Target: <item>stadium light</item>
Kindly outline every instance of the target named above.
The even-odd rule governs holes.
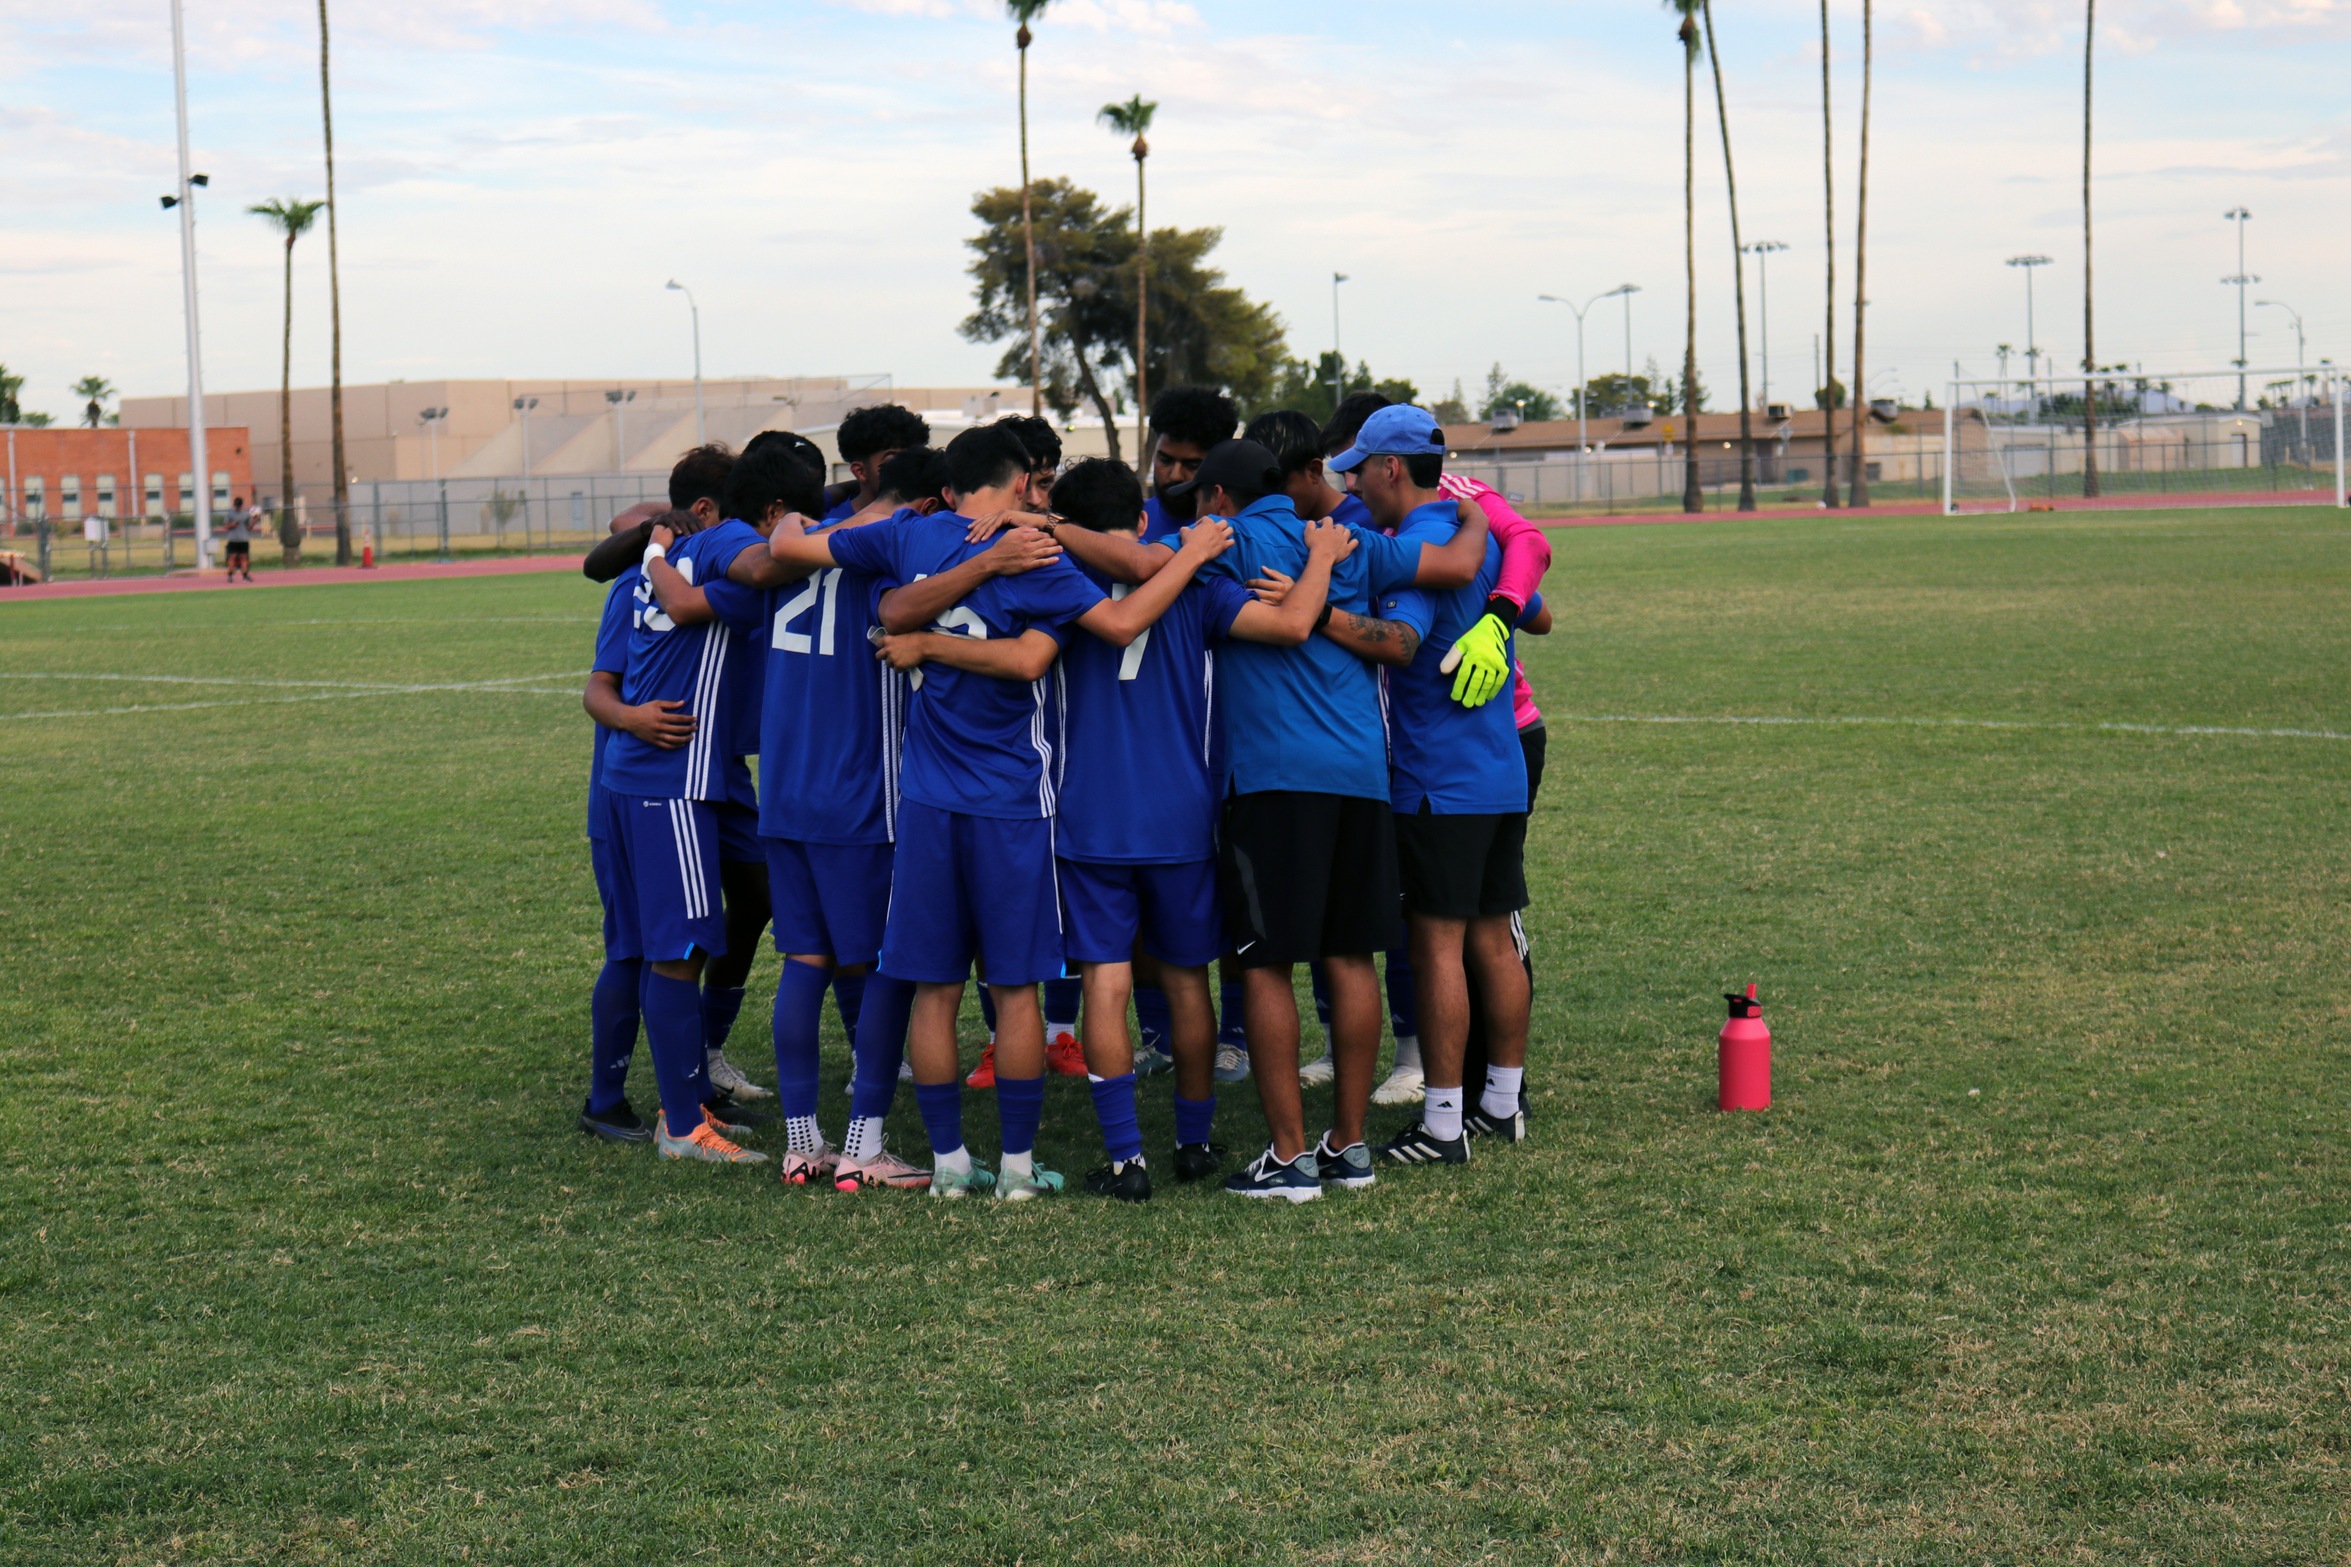
[[[527,480],[531,475],[531,454],[528,423],[530,411],[538,406],[539,399],[532,397],[515,397],[511,403],[521,420],[522,464],[522,477]]]
[[[693,343],[694,379],[696,410],[696,446],[705,444],[702,362],[700,349],[698,304],[691,290],[673,277],[665,285],[665,291],[678,291],[684,293],[688,301],[691,315]]]
[[[211,567],[211,490],[202,381],[193,197],[195,188],[208,188],[208,176],[190,171],[184,30],[181,0],[172,0],[171,14],[179,186],[173,194],[162,199],[164,210],[178,209],[183,265],[183,286],[189,386],[189,436],[191,468],[195,479],[194,515],[196,568],[201,572]]]
[[[605,401],[612,407],[614,422],[615,456],[614,467],[615,472],[625,472],[624,405],[633,400],[636,394],[632,389],[615,389],[604,392]]]
[[[1608,298],[1627,297],[1638,289],[1633,284],[1623,283],[1588,300],[1580,307],[1566,298],[1545,294],[1537,295],[1538,301],[1562,304],[1575,314],[1577,339],[1577,379],[1576,398],[1578,429],[1578,448],[1576,498],[1579,504],[1584,497],[1586,465],[1588,461],[1588,402],[1585,378],[1584,333],[1586,314],[1594,305]],[[1629,328],[1628,324],[1628,365],[1629,361]]]
[[[1344,368],[1343,353],[1340,342],[1339,286],[1350,279],[1349,275],[1335,271],[1332,275],[1334,367],[1334,417],[1337,405],[1343,395]]]
[[[2235,275],[2219,280],[2225,285],[2234,285],[2238,292],[2239,318],[2239,354],[2234,362],[2240,371],[2235,408],[2242,412],[2246,405],[2246,379],[2243,373],[2249,364],[2247,345],[2246,287],[2261,280],[2247,272],[2245,262],[2245,224],[2252,217],[2248,209],[2240,205],[2224,213],[2224,219],[2235,223],[2239,264]]]
[[[2028,413],[2037,409],[2037,364],[2040,356],[2034,325],[2033,290],[2033,269],[2050,264],[2053,259],[2045,255],[2029,254],[2008,258],[2006,265],[2024,270],[2027,296],[2027,342],[2024,352],[2027,362]]]
[[[1768,312],[1768,254],[1784,252],[1789,248],[1785,243],[1772,240],[1760,240],[1744,245],[1744,250],[1757,256],[1759,275],[1760,325],[1762,401],[1768,408],[1769,402]]]
[[[441,476],[438,461],[438,430],[450,411],[446,406],[422,409],[418,414],[419,422],[425,426],[430,446],[432,478],[437,482]]]

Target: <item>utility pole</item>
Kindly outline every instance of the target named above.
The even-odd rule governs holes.
[[[521,424],[522,462],[522,477],[527,480],[531,475],[531,453],[528,422],[530,411],[539,405],[539,399],[532,397],[515,397],[512,405],[519,415]]]
[[[1334,417],[1338,403],[1343,399],[1344,363],[1340,340],[1339,285],[1349,280],[1349,275],[1334,271],[1332,275],[1334,368]]]
[[[1761,400],[1767,408],[1770,402],[1769,391],[1768,254],[1786,251],[1789,247],[1784,243],[1770,240],[1761,240],[1744,245],[1745,250],[1756,255],[1758,260],[1759,280],[1761,375]]]
[[[2029,254],[2008,258],[2006,264],[2022,270],[2026,281],[2027,301],[2027,345],[2024,351],[2027,363],[2028,414],[2037,414],[2037,367],[2040,354],[2035,333],[2033,295],[2033,270],[2052,263],[2047,255]]]
[[[683,292],[688,300],[692,325],[696,427],[696,446],[706,445],[702,361],[700,349],[698,304],[690,289],[674,278],[665,283],[665,290]]]
[[[2246,286],[2261,280],[2247,272],[2245,262],[2245,225],[2251,215],[2248,209],[2240,205],[2229,210],[2223,217],[2236,225],[2239,266],[2235,275],[2221,280],[2225,285],[2234,285],[2238,290],[2239,351],[2235,363],[2240,372],[2235,408],[2241,412],[2246,406],[2246,378],[2244,372],[2249,363],[2247,351],[2247,334]]]
[[[181,0],[172,0],[171,10],[179,186],[175,194],[161,199],[164,209],[179,208],[183,265],[183,285],[189,383],[189,441],[195,493],[193,506],[197,571],[211,567],[211,489],[202,380],[193,191],[209,184],[207,175],[190,172],[184,29]]]
[[[1586,313],[1595,305],[1606,298],[1630,295],[1636,287],[1628,283],[1592,297],[1579,307],[1568,299],[1546,294],[1538,296],[1538,301],[1563,304],[1574,313],[1577,333],[1577,371],[1576,404],[1578,428],[1577,479],[1576,498],[1579,503],[1584,497],[1586,468],[1589,454],[1588,429],[1588,406],[1584,354]]]

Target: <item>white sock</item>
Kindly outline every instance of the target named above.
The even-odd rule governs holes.
[[[844,1156],[850,1159],[863,1161],[878,1156],[882,1150],[884,1117],[852,1118],[845,1136]]]
[[[1519,1107],[1524,1067],[1488,1066],[1480,1103],[1482,1111],[1489,1116],[1506,1117],[1516,1112]]]
[[[794,1115],[786,1118],[789,1151],[810,1154],[814,1154],[820,1150],[823,1141],[816,1117],[812,1115],[802,1116]]]
[[[1394,1070],[1401,1071],[1405,1070],[1420,1071],[1422,1066],[1419,1040],[1416,1035],[1401,1035],[1396,1038]]]
[[[1451,1140],[1462,1136],[1465,1093],[1464,1087],[1456,1086],[1447,1088],[1429,1087],[1426,1091],[1422,1120],[1431,1135],[1441,1140]]]
[[[1062,1033],[1068,1033],[1074,1036],[1077,1030],[1077,1019],[1059,1020],[1047,1018],[1044,1025],[1048,1041]]]
[[[934,1170],[937,1175],[947,1177],[968,1177],[973,1169],[972,1160],[967,1147],[960,1145],[951,1152],[934,1154]]]
[[[1034,1171],[1034,1155],[1032,1151],[1017,1154],[1005,1153],[1000,1160],[1000,1183],[1007,1185],[1015,1184],[1032,1179]]]

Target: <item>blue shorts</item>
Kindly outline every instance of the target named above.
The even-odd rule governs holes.
[[[764,864],[766,857],[764,842],[758,834],[756,809],[729,803],[718,803],[713,806],[718,831],[719,857],[722,861]]]
[[[719,886],[718,828],[709,802],[632,797],[607,792],[607,813],[610,886],[607,895],[606,956],[616,960],[678,961],[702,953],[721,956],[726,950]]]
[[[1182,968],[1203,967],[1223,951],[1217,860],[1213,859],[1162,865],[1061,860],[1058,867],[1069,961],[1076,963],[1128,962],[1138,945],[1165,963]]]
[[[592,871],[603,914],[603,936],[608,956],[617,939],[618,859],[615,846],[609,837],[601,834],[590,838]],[[610,809],[600,798],[597,805],[602,812]]]
[[[766,855],[775,939],[778,950],[786,954],[825,955],[844,965],[872,964],[880,953],[889,909],[894,846],[889,843],[843,845],[768,837],[761,840]]]
[[[878,966],[890,976],[918,983],[963,983],[977,955],[983,982],[994,985],[1028,985],[1063,975],[1062,937],[1051,820],[983,818],[902,800],[899,812],[891,900]]]

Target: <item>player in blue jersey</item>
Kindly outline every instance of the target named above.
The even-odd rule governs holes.
[[[1145,538],[1158,538],[1198,515],[1194,483],[1199,466],[1211,448],[1232,438],[1240,422],[1231,398],[1206,387],[1171,387],[1154,397],[1149,418],[1151,441],[1149,456],[1152,492],[1146,504]]]
[[[910,1039],[918,1096],[934,1153],[933,1195],[953,1198],[994,1184],[1000,1197],[1023,1199],[1060,1189],[1061,1176],[1034,1164],[1034,1141],[1042,1106],[1045,1043],[1035,986],[1062,968],[1059,900],[1053,865],[1053,816],[1062,767],[1061,692],[1048,674],[1072,623],[1123,645],[1149,626],[1183,584],[1115,601],[1062,559],[955,594],[951,573],[993,548],[965,537],[974,519],[1016,510],[1026,488],[1030,458],[1011,433],[986,426],[961,433],[946,450],[953,512],[810,536],[787,517],[770,540],[771,557],[785,570],[805,573],[838,566],[900,583],[880,601],[885,624],[932,627],[888,640],[883,654],[922,677],[909,703],[891,897],[879,968],[916,983]],[[954,1029],[963,986],[976,956],[997,1008],[999,1115],[1003,1138],[1000,1179],[976,1165],[963,1143]]]
[[[1332,566],[1355,547],[1345,529],[1308,528],[1307,566],[1278,609],[1259,602],[1237,579],[1221,573],[1193,580],[1148,630],[1121,648],[1086,633],[1072,639],[1060,660],[1069,706],[1069,743],[1056,837],[1069,959],[1083,971],[1086,1065],[1110,1163],[1087,1176],[1088,1189],[1127,1201],[1147,1200],[1152,1188],[1135,1113],[1133,1052],[1126,1028],[1127,1001],[1136,976],[1150,976],[1167,999],[1175,1067],[1176,1177],[1191,1182],[1216,1172],[1212,1142],[1214,1025],[1206,965],[1223,950],[1215,852],[1217,781],[1211,769],[1215,649],[1228,638],[1293,648],[1306,642],[1320,617]],[[1112,460],[1079,462],[1050,494],[1059,533],[1073,527],[1134,539],[1142,523],[1143,494],[1133,471]],[[1127,585],[1103,583],[1117,596]]]
[[[849,466],[855,486],[842,494],[821,514],[823,522],[838,522],[872,506],[879,495],[881,471],[891,458],[904,450],[928,447],[931,437],[929,426],[918,413],[893,403],[851,410],[839,423],[835,439],[841,460]]]
[[[588,832],[594,877],[604,914],[604,928],[609,952],[617,916],[613,847],[607,826],[602,774],[608,741],[615,732],[627,732],[660,749],[681,749],[694,735],[695,719],[679,711],[683,702],[658,700],[632,707],[623,697],[639,573],[632,567],[610,587],[600,620],[592,667],[583,695],[583,707],[595,724],[588,794]],[[651,1142],[655,1133],[625,1098],[626,1079],[640,1027],[641,958],[608,956],[591,993],[591,1086],[578,1123],[582,1131],[618,1142]]]
[[[1379,1035],[1375,954],[1389,945],[1397,923],[1393,829],[1387,813],[1387,766],[1377,673],[1353,653],[1320,635],[1295,649],[1236,644],[1217,663],[1217,703],[1223,712],[1226,755],[1221,880],[1233,965],[1243,970],[1251,1072],[1274,1139],[1265,1155],[1226,1184],[1237,1195],[1309,1200],[1326,1179],[1357,1187],[1372,1179],[1362,1122]],[[1270,453],[1254,442],[1228,442],[1210,452],[1193,482],[1203,516],[1230,517],[1238,543],[1212,570],[1246,582],[1295,579],[1307,566],[1305,532]],[[1332,573],[1328,610],[1366,620],[1375,595],[1423,581],[1455,586],[1470,581],[1485,534],[1474,521],[1442,549],[1348,529],[1359,548]],[[1297,1055],[1299,1024],[1288,983],[1295,964],[1320,960],[1332,973],[1334,1050],[1341,1066],[1330,1129],[1317,1150],[1305,1144]],[[1056,535],[1071,553],[1112,580],[1148,580],[1169,558],[1167,547],[1063,529]]]
[[[692,735],[682,747],[666,748],[622,731],[608,743],[604,771],[607,831],[613,847],[614,918],[607,942],[608,959],[641,959],[645,969],[639,1004],[664,1107],[656,1145],[664,1156],[727,1162],[765,1162],[729,1139],[733,1128],[705,1107],[702,1001],[697,985],[710,958],[726,952],[727,938],[719,900],[719,806],[729,798],[728,764],[735,723],[730,682],[742,678],[731,645],[760,622],[759,595],[729,591],[723,575],[736,558],[759,547],[759,534],[738,521],[701,529],[693,512],[677,512],[655,526],[633,602],[633,628],[621,698],[631,706],[676,701],[673,711],[696,720]],[[690,584],[708,584],[708,603],[699,617],[669,614],[657,599],[656,578],[665,572]]]
[[[1511,704],[1497,699],[1504,678],[1451,669],[1448,655],[1482,618],[1502,568],[1501,547],[1489,538],[1473,582],[1443,593],[1413,592],[1384,597],[1380,612],[1387,622],[1410,630],[1411,653],[1391,670],[1388,689],[1394,721],[1391,800],[1420,1017],[1425,1100],[1420,1120],[1379,1152],[1398,1164],[1462,1164],[1469,1159],[1462,1072],[1472,976],[1482,997],[1490,1058],[1476,1125],[1480,1134],[1517,1142],[1525,1133],[1518,1103],[1525,1056],[1530,991],[1517,944],[1515,917],[1527,902],[1523,863],[1528,777]],[[1458,503],[1441,489],[1444,433],[1426,410],[1399,404],[1373,413],[1332,467],[1351,474],[1375,520],[1403,541],[1443,543],[1454,534]]]

